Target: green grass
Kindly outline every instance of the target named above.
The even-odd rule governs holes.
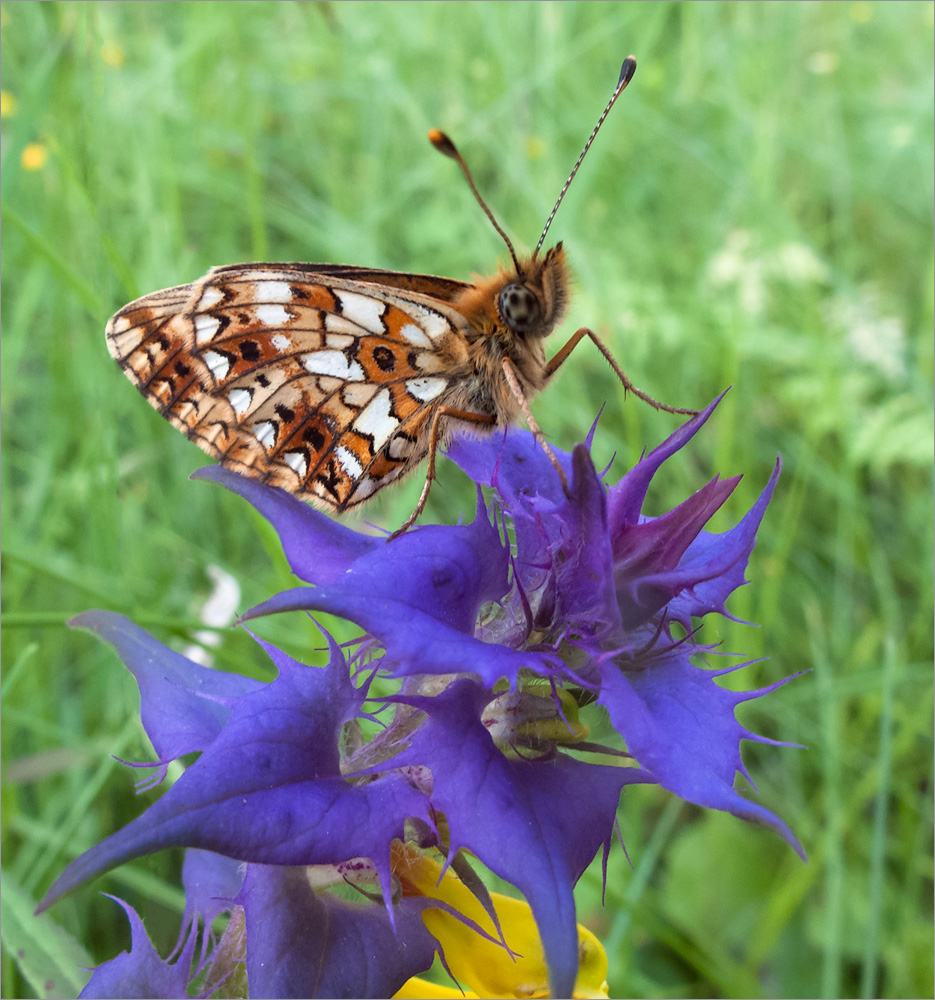
[[[746,475],[716,527],[731,525],[759,492],[779,451],[785,470],[733,613],[760,626],[709,626],[705,638],[762,661],[743,680],[759,686],[806,667],[813,672],[742,714],[749,727],[808,749],[746,748],[762,801],[787,818],[811,855],[805,866],[771,833],[679,804],[649,786],[628,791],[619,817],[634,870],[616,849],[601,909],[599,867],[579,887],[580,913],[609,946],[612,996],[932,996],[932,3],[812,4],[7,4],[2,13],[3,88],[17,103],[3,123],[3,791],[4,928],[3,996],[65,995],[44,983],[75,963],[77,938],[98,962],[128,946],[125,918],[99,889],[130,899],[165,953],[178,928],[178,857],[162,854],[125,867],[56,906],[48,917],[64,932],[33,946],[28,911],[66,861],[138,814],[131,774],[108,756],[145,759],[134,685],[108,649],[61,623],[88,606],[124,611],[166,641],[182,641],[211,586],[205,568],[216,563],[243,582],[242,609],[291,583],[272,532],[236,498],[186,478],[205,458],[146,405],[108,357],[102,334],[106,318],[134,295],[198,278],[210,265],[262,258],[356,263],[464,277],[493,270],[504,251],[452,165],[431,150],[424,131],[438,125],[455,137],[505,228],[530,248],[627,54],[640,65],[558,214],[550,236],[565,242],[577,280],[570,321],[600,330],[637,385],[674,405],[699,406],[734,385],[708,429],[661,474],[650,500],[661,511],[717,473]],[[627,399],[595,352],[584,344],[533,409],[550,438],[565,449],[581,438],[605,401],[595,454],[622,471],[675,426],[675,420]],[[450,522],[472,507],[470,487],[446,461],[427,515]],[[321,640],[299,616],[282,616],[264,634],[307,658]],[[394,527],[411,508],[421,484],[414,481],[367,506],[366,519]],[[240,629],[223,636],[218,663],[256,673],[265,668]],[[24,170],[20,155],[34,141],[49,150],[42,170]]]

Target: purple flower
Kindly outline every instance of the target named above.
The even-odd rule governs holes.
[[[569,494],[530,433],[517,430],[453,442],[448,455],[479,485],[476,514],[470,525],[417,527],[392,542],[351,531],[278,491],[214,466],[197,474],[239,493],[274,525],[301,586],[281,593],[243,615],[245,620],[288,610],[325,611],[361,625],[365,639],[349,659],[332,641],[328,666],[308,669],[262,641],[279,674],[269,685],[207,670],[171,652],[121,616],[92,611],[74,620],[114,644],[140,685],[144,724],[157,752],[160,777],[169,761],[197,749],[202,755],[142,816],[68,865],[42,905],[121,862],[172,845],[247,864],[237,888],[206,894],[211,878],[188,880],[187,943],[221,898],[238,917],[208,960],[211,938],[202,936],[197,962],[189,944],[188,965],[209,967],[208,982],[246,971],[251,996],[388,996],[429,963],[438,946],[421,921],[425,907],[451,908],[429,897],[402,898],[391,844],[401,841],[440,855],[468,879],[465,850],[522,891],[538,924],[553,996],[572,996],[578,969],[579,941],[572,888],[600,848],[609,851],[621,790],[630,783],[657,782],[689,801],[772,826],[801,854],[801,846],[781,819],[734,788],[743,738],[768,742],[737,723],[734,708],[777,687],[740,694],[719,687],[715,679],[734,668],[707,670],[691,661],[706,651],[694,630],[706,614],[729,615],[724,602],[742,583],[758,527],[779,475],[779,463],[754,508],[731,530],[717,535],[703,529],[739,480],[713,480],[672,511],[655,518],[641,513],[648,485],[664,461],[690,441],[712,413],[717,400],[607,489],[593,467],[587,443],[559,456],[571,484]],[[604,708],[627,750],[590,744],[581,712]],[[308,872],[334,872],[358,886],[360,897],[352,903],[311,891]],[[132,918],[134,950],[97,971],[106,996],[108,971],[137,957],[142,971],[154,962]],[[340,942],[352,942],[374,957],[351,984]],[[482,888],[476,890],[506,948],[511,943]],[[397,685],[397,692],[377,699],[369,689],[374,676]],[[586,763],[579,750],[605,754],[606,764]],[[362,719],[380,723],[376,736],[363,738]],[[496,503],[488,510],[479,486],[493,488]],[[167,984],[181,960],[163,969]]]

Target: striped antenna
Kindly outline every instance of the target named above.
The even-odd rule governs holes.
[[[533,255],[533,260],[537,256],[552,222],[565,195],[589,149],[603,123],[617,99],[631,80],[636,70],[636,61],[634,56],[630,55],[623,62],[618,82],[609,101],[598,120],[563,188],[551,213],[548,218]]]
[[[525,275],[519,263],[513,246],[509,238],[496,219],[477,189],[467,164],[451,139],[443,132],[437,129],[431,129],[428,133],[429,140],[437,151],[457,162],[475,198],[506,245],[508,249],[519,277],[524,280]]]

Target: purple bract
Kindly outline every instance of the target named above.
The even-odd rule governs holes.
[[[133,949],[98,969],[83,996],[126,996],[133,981],[148,995],[176,996],[198,970],[208,986],[246,971],[251,996],[389,996],[430,964],[437,945],[420,918],[430,898],[400,898],[391,857],[392,841],[407,839],[458,864],[463,848],[523,892],[533,911],[547,956],[552,995],[572,996],[579,958],[573,887],[599,849],[609,850],[621,791],[627,784],[656,782],[690,802],[770,825],[801,854],[801,846],[781,819],[734,788],[744,738],[769,743],[737,723],[734,708],[779,686],[738,694],[715,683],[725,673],[692,663],[709,649],[695,641],[700,618],[728,614],[724,602],[743,581],[757,530],[779,476],[779,463],[757,502],[735,527],[719,535],[703,529],[739,481],[714,479],[674,509],[656,518],[642,513],[648,485],[665,460],[687,444],[712,413],[717,400],[608,488],[594,469],[587,443],[559,456],[571,485],[567,497],[552,466],[529,432],[514,429],[452,443],[447,454],[478,484],[477,512],[469,525],[416,527],[392,542],[345,528],[282,492],[214,466],[195,474],[240,494],[274,525],[300,585],[245,613],[244,620],[297,609],[338,615],[362,627],[365,639],[351,656],[331,642],[328,665],[311,669],[261,641],[278,674],[269,684],[200,667],[162,645],[120,615],[94,610],[73,620],[114,645],[140,686],[142,717],[161,769],[185,753],[201,752],[178,781],[137,819],[71,863],[51,888],[42,906],[119,863],[165,847],[188,847],[186,924],[174,962],[160,960],[132,909]],[[312,890],[308,873],[312,867],[344,877],[358,865],[371,881],[354,902]],[[605,710],[622,742],[611,748],[588,743],[580,712]],[[225,908],[235,913],[241,943],[201,936],[196,952],[197,926]],[[375,677],[397,690],[380,698],[370,691]],[[479,487],[494,490],[489,509]],[[371,958],[349,962],[348,949]]]

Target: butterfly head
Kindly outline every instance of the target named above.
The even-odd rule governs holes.
[[[560,242],[547,252],[543,258],[532,257],[507,276],[496,300],[496,307],[500,320],[519,337],[533,339],[547,336],[565,315],[568,283],[564,250]]]

